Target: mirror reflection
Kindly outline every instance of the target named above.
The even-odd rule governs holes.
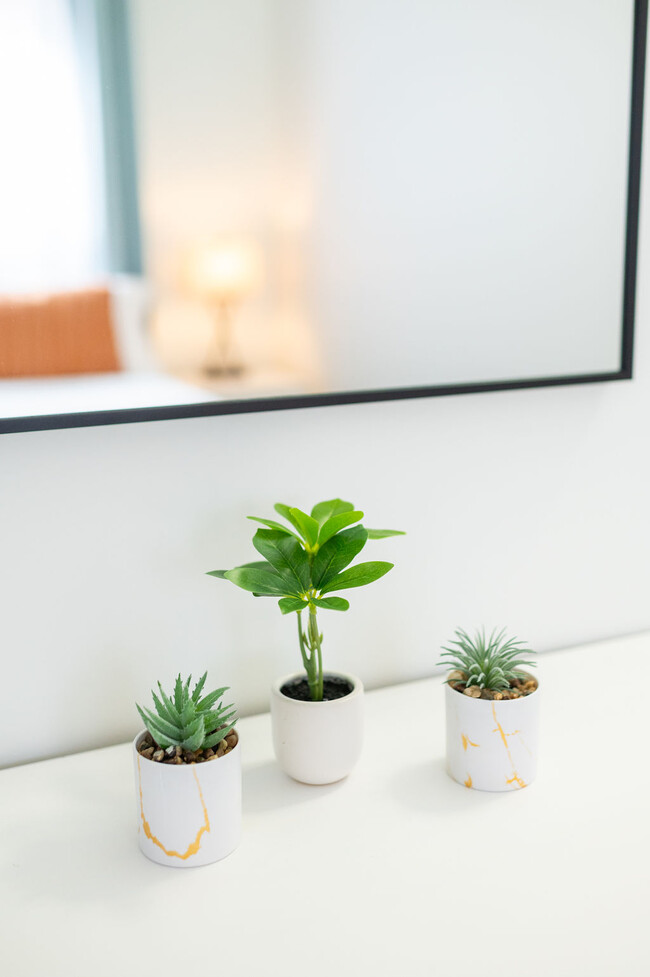
[[[0,114],[7,151],[0,161],[0,418],[195,403],[219,399],[495,381],[614,372],[620,369],[634,0],[381,0],[5,0],[0,7]]]

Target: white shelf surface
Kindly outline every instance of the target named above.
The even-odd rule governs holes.
[[[293,782],[280,771],[273,758],[268,713],[240,721],[243,761],[244,823],[241,847],[224,861],[197,869],[169,869],[150,862],[139,852],[130,744],[8,769],[0,773],[0,973],[7,977],[162,977],[197,974],[236,977],[349,975],[479,977],[649,977],[650,955],[647,931],[650,906],[650,699],[650,637],[648,633],[540,656],[538,672],[542,700],[541,759],[538,779],[526,789],[503,795],[467,790],[450,780],[444,771],[444,707],[441,677],[367,693],[365,753],[351,777],[335,786],[309,787]]]

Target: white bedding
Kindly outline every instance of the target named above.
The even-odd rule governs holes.
[[[183,405],[208,402],[220,399],[211,392],[201,389],[174,377],[162,373],[129,371],[117,373],[91,374],[58,377],[4,379],[0,380],[0,417],[5,418],[137,408]]]

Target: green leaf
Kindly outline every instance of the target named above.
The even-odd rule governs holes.
[[[291,536],[293,536],[297,539],[299,538],[296,533],[295,533],[287,527],[277,521],[251,516],[247,516],[247,518],[260,523],[268,528],[277,530]]]
[[[187,738],[194,736],[198,728],[201,730],[203,735],[205,730],[204,725],[204,720],[203,715],[199,713],[194,715],[192,719],[184,724],[181,732],[183,741]]]
[[[297,508],[290,509],[290,520],[300,533],[309,546],[313,547],[317,544],[319,532],[319,525],[317,521]]]
[[[310,602],[320,608],[329,609],[340,611],[347,611],[349,608],[349,603],[346,599],[334,596],[333,597],[321,598],[312,598]]]
[[[200,695],[203,688],[205,684],[207,677],[207,670],[201,678],[197,683],[192,694],[192,700],[195,704],[199,702]]]
[[[318,589],[348,566],[363,548],[367,540],[367,532],[363,526],[356,526],[339,533],[327,540],[319,549],[313,561],[311,574],[313,585]]]
[[[253,538],[253,544],[258,551],[289,584],[292,589],[296,589],[300,592],[309,589],[311,583],[309,560],[302,546],[295,538],[274,530],[264,529],[258,529]]]
[[[190,698],[185,705],[182,711],[180,718],[181,729],[183,730],[194,722],[196,717],[196,707],[193,701]]]
[[[338,498],[321,502],[315,505],[311,512],[311,517],[315,519],[321,526],[328,520],[335,515],[352,511],[354,508],[353,504]]]
[[[381,539],[393,536],[406,535],[405,531],[383,530],[368,529],[368,539]]]
[[[285,581],[274,571],[251,568],[242,566],[226,572],[226,578],[240,587],[253,593],[266,596],[299,596],[299,592],[289,587]]]
[[[158,682],[158,688],[160,692],[162,700],[170,716],[162,718],[169,718],[169,721],[176,723],[178,720],[178,714],[171,700],[166,694],[163,689],[160,682]]]
[[[159,699],[152,690],[152,696],[156,710],[156,711],[161,718],[173,724],[176,722],[177,718],[172,708],[169,708]],[[171,703],[169,703],[170,707],[171,707]]]
[[[198,707],[199,712],[204,712],[209,711],[212,707],[229,689],[229,687],[222,687],[212,692],[203,698],[199,704]]]
[[[275,511],[289,522],[292,522],[291,515],[291,507],[281,503],[274,504]]]
[[[242,564],[240,568],[263,569],[268,569],[268,565],[266,561],[254,561],[248,563]],[[222,570],[207,571],[207,575],[211,575],[223,579],[228,579],[227,574],[230,571]]]
[[[176,734],[173,738],[168,736],[157,728],[155,724],[149,721],[146,724],[148,730],[157,745],[163,749],[171,745],[176,745],[178,741]]]
[[[333,578],[324,586],[320,588],[322,593],[362,586],[366,585],[380,578],[393,568],[394,564],[381,561],[373,561],[359,564],[344,571]]]
[[[155,729],[172,742],[178,742],[179,729],[175,726],[167,722],[147,709],[143,709],[136,704],[138,711],[146,726],[160,745],[162,744],[156,733],[152,732]]]
[[[308,605],[306,601],[299,598],[286,597],[278,601],[278,605],[282,613],[285,614],[305,609]]]
[[[223,729],[224,730],[219,730],[206,738],[204,742],[204,749],[212,748],[228,735],[234,727],[235,723],[233,723]]]
[[[144,723],[146,728],[149,729],[150,718],[145,712],[142,707],[140,707],[136,702],[136,708]]]
[[[182,712],[184,704],[183,699],[183,684],[180,673],[179,674],[176,680],[174,692],[174,705],[176,710],[179,714]]]
[[[320,547],[329,539],[351,524],[358,522],[363,518],[364,513],[360,511],[352,511],[334,516],[327,520],[321,526],[318,535],[318,543]]]
[[[310,546],[315,545],[318,534],[318,524],[308,515],[295,507],[290,507],[278,502],[274,507],[276,511],[291,523],[298,531],[302,539]]]
[[[208,734],[217,730],[228,723],[235,716],[235,709],[230,707],[225,708],[230,711],[226,712],[222,709],[208,715],[205,721],[205,729]]]
[[[202,716],[198,716],[197,721],[196,728],[187,731],[184,736],[182,745],[186,750],[194,752],[204,745],[205,729]]]

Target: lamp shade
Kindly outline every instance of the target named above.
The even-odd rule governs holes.
[[[254,244],[244,241],[218,241],[196,247],[189,255],[186,266],[186,281],[188,289],[195,295],[204,300],[222,303],[239,301],[248,296],[258,288],[261,282],[261,257],[258,249]]]

